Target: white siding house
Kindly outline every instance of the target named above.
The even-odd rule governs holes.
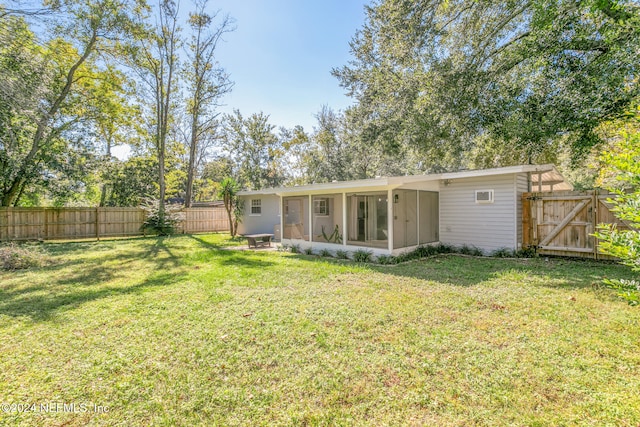
[[[239,234],[269,233],[284,243],[322,249],[352,251],[365,247],[375,254],[398,254],[424,244],[442,243],[475,246],[488,253],[498,249],[520,249],[522,242],[522,193],[533,190],[540,191],[567,190],[571,187],[553,165],[523,165],[510,167],[439,174],[392,177],[318,184],[240,192],[245,204],[243,220],[239,228]]]
[[[280,199],[278,196],[266,194],[254,194],[256,195],[242,197],[244,204],[244,214],[242,220],[238,225],[238,234],[276,234],[277,228],[273,228],[280,225]],[[275,238],[280,240],[280,235]]]
[[[514,175],[507,175],[499,175],[447,180],[441,184],[440,195],[440,241],[455,245],[472,245],[487,251],[491,251],[502,248],[517,248],[517,229],[520,222],[516,215],[517,198],[514,189]],[[493,192],[493,202],[476,202],[476,191],[486,191]]]

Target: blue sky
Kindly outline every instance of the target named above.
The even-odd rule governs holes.
[[[223,112],[231,112],[237,108],[245,116],[262,111],[270,116],[270,123],[277,126],[291,127],[301,124],[309,133],[315,124],[314,116],[324,103],[337,110],[344,109],[352,103],[331,73],[331,68],[345,66],[350,58],[349,41],[364,22],[364,5],[369,1],[359,0],[328,0],[322,1],[284,0],[210,0],[209,12],[219,9],[235,19],[237,29],[225,36],[225,42],[218,46],[218,60],[227,71],[235,83],[234,90],[223,99]],[[187,7],[187,2],[183,1],[182,8]]]
[[[207,11],[211,14],[218,9],[222,15],[228,14],[235,20],[236,30],[224,36],[224,42],[218,45],[218,60],[230,75],[235,84],[232,92],[223,98],[220,112],[231,113],[236,108],[246,117],[254,113],[262,112],[270,116],[269,124],[290,128],[301,124],[307,132],[311,132],[316,124],[315,115],[324,104],[341,111],[353,103],[352,99],[346,96],[337,79],[331,75],[332,68],[344,66],[350,59],[349,42],[365,21],[364,5],[370,1],[360,0],[330,0],[320,1],[298,0],[210,0]],[[132,150],[127,146],[116,146],[112,152],[117,158],[126,159]],[[190,4],[189,0],[181,0],[181,12],[186,17]]]

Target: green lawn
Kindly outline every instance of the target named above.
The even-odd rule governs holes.
[[[0,404],[44,404],[33,412],[17,412],[17,406],[0,413],[0,425],[184,425],[461,425],[540,425],[637,426],[640,421],[640,309],[630,307],[599,285],[603,277],[629,277],[627,270],[616,265],[579,261],[532,259],[513,260],[443,256],[395,266],[373,266],[281,252],[221,250],[229,241],[224,234],[43,245],[55,263],[43,268],[14,272],[0,272]],[[66,412],[62,404],[75,404],[75,412]],[[94,404],[105,408],[94,413]]]

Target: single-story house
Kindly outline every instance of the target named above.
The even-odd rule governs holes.
[[[377,255],[402,253],[418,246],[440,242],[455,245],[473,245],[487,252],[504,248],[519,250],[522,244],[522,193],[532,191],[572,190],[571,186],[553,165],[522,165],[509,167],[435,174],[389,177],[266,189],[255,191],[243,191],[238,194],[244,202],[244,213],[238,234],[271,234],[283,244],[296,245],[305,248],[351,251],[365,248]]]

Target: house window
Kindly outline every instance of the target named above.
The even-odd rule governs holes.
[[[252,199],[251,202],[251,215],[261,215],[261,199]]]
[[[326,198],[320,198],[322,199],[318,199],[314,200],[314,214],[318,216],[328,216],[329,214],[329,200]]]

